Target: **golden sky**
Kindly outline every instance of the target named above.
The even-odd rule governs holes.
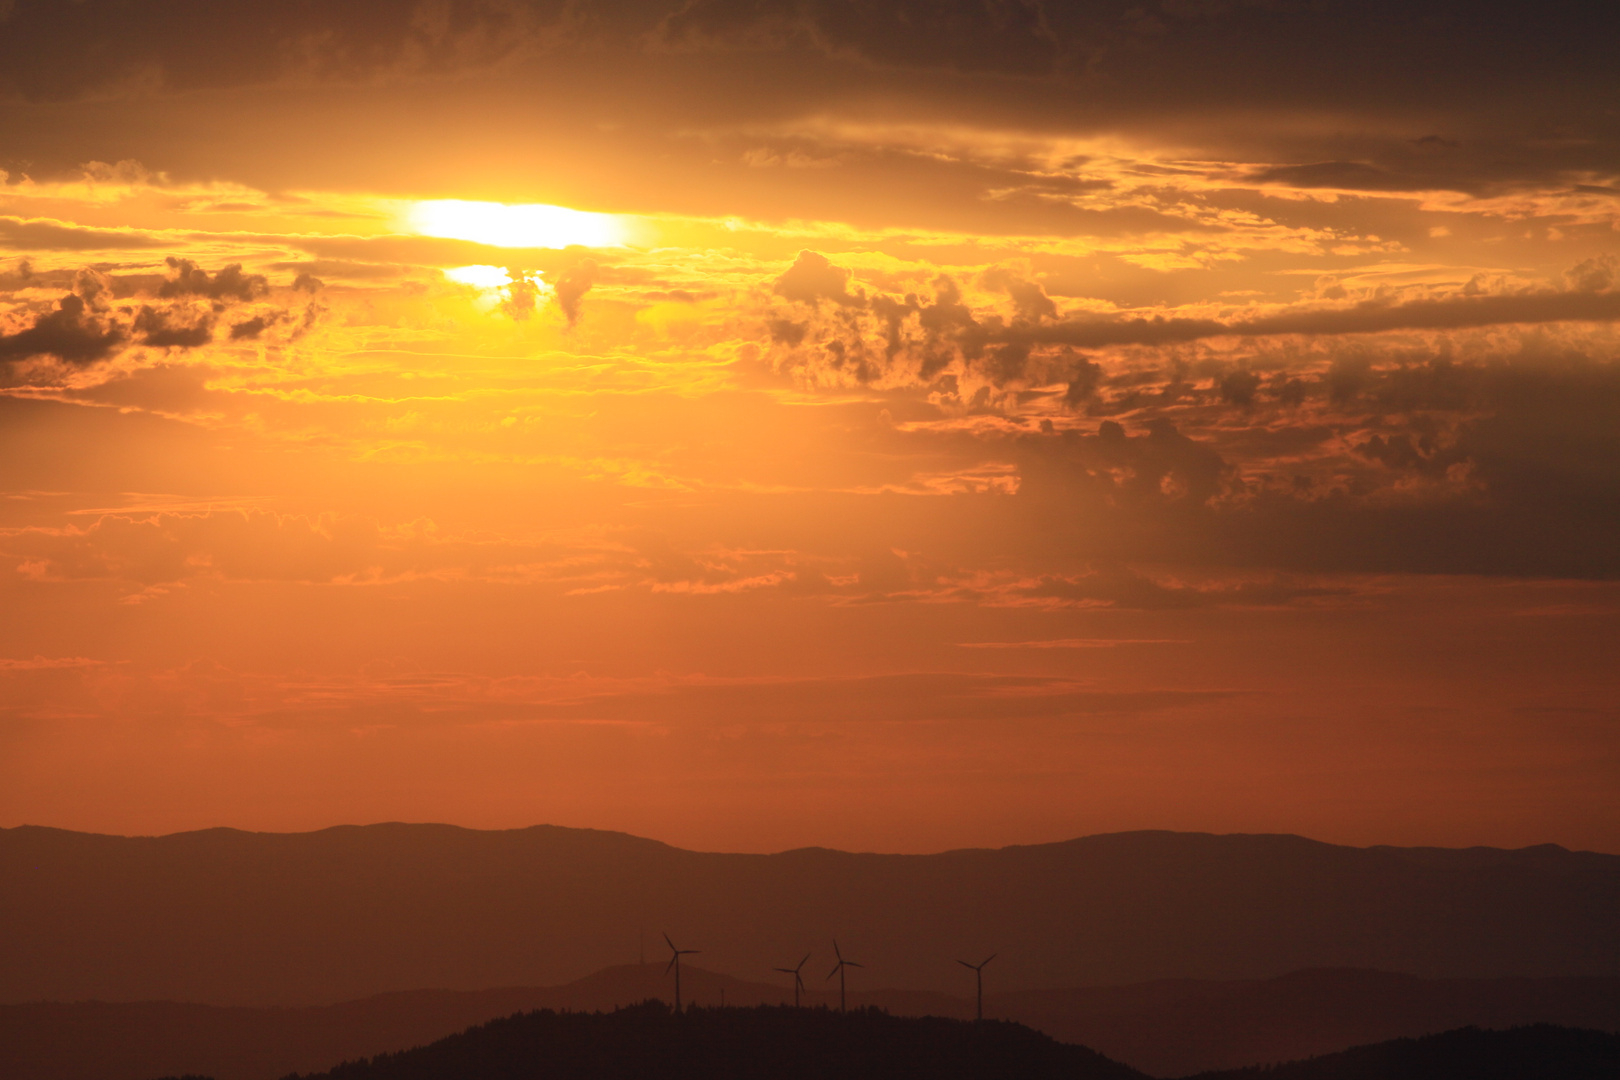
[[[1297,832],[1346,843],[1562,844],[1620,851],[1620,364],[1620,120],[1614,111],[1614,13],[1428,3],[645,2],[614,4],[385,0],[343,5],[0,1],[0,821],[140,834],[219,825],[281,830],[383,820],[618,828],[688,846],[762,851],[809,844],[903,851],[1038,841],[1129,828]]]

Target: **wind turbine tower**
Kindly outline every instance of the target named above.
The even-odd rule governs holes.
[[[835,954],[838,960],[837,964],[827,978],[831,979],[834,974],[838,975],[840,984],[840,1012],[847,1011],[845,981],[845,969],[849,967],[864,967],[862,964],[843,958],[836,940],[834,940]]]
[[[682,1010],[681,987],[680,975],[681,969],[680,959],[684,955],[688,955],[700,952],[699,950],[682,950],[677,948],[665,932],[664,938],[672,953],[671,959],[666,968],[666,976],[673,969],[675,977],[675,1011],[679,1014]]]
[[[974,971],[976,979],[976,1020],[983,1021],[982,976],[983,968],[998,954],[992,955],[976,965],[957,959],[958,963]]]
[[[795,968],[774,968],[779,972],[794,975],[794,1004],[797,1009],[800,1005],[800,995],[804,985],[801,972],[803,967],[808,960],[811,954],[807,953],[806,955]]]

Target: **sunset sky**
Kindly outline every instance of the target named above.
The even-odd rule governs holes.
[[[1343,843],[1620,846],[1620,6],[1327,0],[805,0],[786,2],[0,0],[0,822],[139,834],[215,826],[287,831],[383,820],[608,827],[698,848],[761,851],[815,844],[892,852],[1036,842],[1131,828],[1297,833]]]

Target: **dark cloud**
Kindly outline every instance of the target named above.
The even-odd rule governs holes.
[[[549,0],[366,0],[338,5],[247,0],[222,5],[193,0],[16,0],[0,40],[0,94],[32,99],[145,98],[180,91],[278,84],[315,95],[334,81],[409,98],[386,109],[410,108],[428,78],[435,98],[452,93],[446,73],[492,76],[466,93],[481,112],[494,78],[545,101],[564,93],[609,121],[631,108],[655,127],[712,133],[748,127],[751,149],[779,122],[845,113],[850,102],[870,101],[920,120],[1051,135],[1174,129],[1177,147],[1200,140],[1203,159],[1270,163],[1255,174],[1264,182],[1383,191],[1446,188],[1467,191],[1552,179],[1606,193],[1620,158],[1620,127],[1609,109],[1612,60],[1605,45],[1620,35],[1620,15],[1612,6],[1561,0],[1533,7],[1387,0],[1273,0],[1225,3],[1113,0],[637,0],[611,5]],[[1071,197],[1098,181],[1074,176],[1024,175],[1021,188],[996,184],[997,214],[1013,214],[1021,205],[1071,220],[1070,233],[1106,231],[1108,224]],[[43,109],[17,121],[12,153],[65,167],[83,160],[45,129],[63,120]],[[141,148],[136,151],[175,169],[187,153]],[[443,133],[423,125],[420,153],[443,147]],[[347,112],[327,136],[334,145],[357,123]],[[811,147],[814,161],[832,161],[850,148]],[[938,203],[939,183],[920,201],[908,176],[906,200]],[[377,154],[371,189],[395,165]],[[642,147],[667,166],[668,142]],[[1342,117],[1344,122],[1300,123],[1305,115]],[[307,171],[327,155],[311,149]]]
[[[772,342],[792,347],[800,345],[804,340],[808,327],[806,323],[797,322],[784,318],[773,318],[767,320],[767,326]]]
[[[146,274],[112,275],[87,267],[69,275],[64,271],[51,274],[52,283],[65,283],[70,276],[72,293],[59,299],[55,310],[33,316],[31,323],[10,333],[0,332],[0,360],[13,362],[48,356],[79,367],[112,357],[132,341],[157,349],[196,349],[213,341],[216,317],[226,303],[260,298],[269,291],[264,276],[243,273],[240,264],[231,264],[212,275],[188,259],[168,258],[171,274],[157,283]],[[230,325],[229,336],[232,341],[253,340],[272,325],[290,319],[288,311],[279,309],[260,312]],[[298,320],[298,333],[307,330],[322,310],[312,302]],[[116,301],[134,295],[150,295],[156,284],[157,300],[136,306]],[[25,262],[26,275],[18,272],[18,286],[44,284]]]
[[[932,383],[955,360],[980,361],[1001,381],[1022,376],[1030,355],[1026,342],[1002,340],[1001,347],[985,353],[991,333],[1003,327],[996,319],[982,325],[965,301],[960,286],[947,274],[934,279],[931,299],[910,292],[903,297],[848,291],[849,272],[816,252],[802,251],[791,268],[775,281],[772,294],[791,301],[810,317],[803,321],[778,316],[767,319],[773,341],[796,351],[786,357],[783,365],[815,373],[823,370],[864,383],[892,374],[899,365],[909,365],[916,380]]]
[[[1069,321],[1039,328],[1011,329],[995,336],[1090,348],[1118,345],[1164,345],[1225,336],[1256,337],[1293,334],[1330,335],[1373,333],[1397,330],[1447,330],[1510,324],[1531,324],[1570,321],[1612,322],[1620,319],[1620,292],[1547,291],[1517,294],[1452,297],[1396,303],[1368,300],[1349,307],[1303,309],[1263,317],[1228,321],[1182,318],[1099,318]]]
[[[1064,401],[1069,408],[1077,409],[1095,394],[1103,378],[1103,370],[1100,365],[1085,356],[1077,355],[1074,360],[1072,371],[1068,378]]]
[[[580,317],[580,306],[584,296],[594,284],[598,268],[595,260],[583,259],[557,277],[554,286],[558,303],[565,315],[570,326],[575,325]]]
[[[1550,140],[1536,136],[1534,130],[1482,129],[1475,118],[1460,109],[1453,123],[1472,132],[1467,142],[1429,136],[1412,141],[1394,133],[1355,140],[1359,160],[1296,161],[1256,168],[1243,175],[1246,182],[1306,189],[1335,189],[1376,194],[1433,191],[1452,191],[1479,196],[1537,187],[1561,192],[1614,196],[1616,192],[1604,186],[1581,183],[1596,173],[1611,173],[1617,163],[1614,129],[1602,117],[1581,121],[1579,103],[1572,103],[1556,122],[1584,127],[1588,133],[1583,138]],[[1308,143],[1291,152],[1300,155],[1312,152]],[[1324,139],[1315,146],[1344,149]],[[1549,109],[1545,118],[1552,123],[1555,112]]]
[[[1036,322],[1057,316],[1058,312],[1055,304],[1038,283],[1024,280],[1005,268],[993,268],[980,275],[980,284],[986,287],[1006,293],[1013,301],[1018,319],[1028,322]]]
[[[1613,254],[1606,254],[1584,260],[1567,271],[1564,276],[1569,288],[1581,292],[1601,292],[1614,289],[1620,282],[1620,258]]]
[[[1060,41],[1048,23],[1042,4],[1014,0],[1004,3],[930,3],[925,0],[896,0],[890,3],[805,1],[762,5],[744,0],[698,0],[685,4],[664,23],[660,39],[666,46],[709,49],[728,46],[781,48],[797,43],[889,66],[1040,74],[1053,71],[1068,43]]]
[[[292,78],[341,80],[472,71],[511,57],[564,45],[584,51],[596,67],[633,64],[648,52],[707,52],[711,69],[728,54],[814,54],[874,69],[1005,76],[1083,86],[1091,100],[1105,105],[1132,100],[1157,107],[1171,101],[1343,103],[1356,100],[1453,104],[1494,86],[1506,101],[1515,89],[1535,87],[1547,103],[1565,104],[1606,74],[1620,19],[1608,6],[1557,0],[1531,8],[1437,0],[1415,6],[1391,0],[1273,0],[1231,3],[1107,0],[635,0],[613,5],[577,5],[558,0],[364,0],[338,5],[245,0],[230,4],[152,0],[13,0],[0,37],[0,89],[35,99],[60,99],[131,85],[177,89],[255,85]],[[1452,139],[1437,133],[1434,143],[1405,138],[1415,151],[1442,148]],[[997,94],[1038,98],[1001,84]]]
[[[1368,355],[1352,353],[1335,357],[1328,370],[1324,379],[1330,399],[1336,403],[1342,404],[1355,398],[1372,380],[1372,360]]]
[[[529,318],[535,310],[540,288],[532,281],[522,276],[514,276],[506,288],[507,297],[500,303],[501,310],[515,320],[521,321]],[[569,315],[570,326],[577,316],[577,297],[575,303],[575,311]]]
[[[231,341],[257,339],[270,324],[272,320],[264,315],[255,317],[232,325],[229,334]]]
[[[348,81],[388,74],[428,75],[485,66],[534,44],[556,28],[570,5],[539,0],[355,0],[340,5],[249,0],[220,4],[199,0],[79,0],[66,4],[48,0],[12,0],[0,24],[0,92],[41,100],[60,100],[130,87],[178,90],[256,85],[290,79]]]
[[[93,311],[106,312],[117,290],[117,284],[111,276],[101,271],[91,268],[82,268],[73,274],[73,292],[82,298]]]
[[[142,343],[150,346],[164,348],[194,348],[208,343],[212,337],[212,318],[207,315],[198,316],[190,311],[182,313],[143,306],[136,315],[133,326],[136,333],[140,334]]]
[[[825,299],[845,307],[863,307],[867,304],[864,296],[850,293],[847,287],[851,271],[833,265],[823,254],[802,249],[791,267],[773,283],[773,293],[789,300],[816,305]]]
[[[1029,379],[1068,383],[1066,402],[1073,408],[1093,398],[1102,373],[1073,350],[1125,346],[1170,346],[1217,338],[1329,337],[1415,330],[1449,331],[1491,326],[1620,321],[1620,292],[1610,288],[1617,277],[1615,261],[1607,257],[1588,260],[1569,272],[1571,289],[1482,294],[1472,285],[1453,295],[1397,302],[1382,297],[1339,306],[1303,305],[1268,315],[1238,319],[1094,316],[1058,320],[1055,305],[1038,286],[998,269],[980,276],[980,284],[1005,293],[1013,306],[1009,317],[971,310],[956,282],[946,274],[935,279],[933,299],[848,291],[849,272],[818,253],[805,251],[773,285],[773,294],[798,304],[798,317],[774,314],[766,320],[772,343],[785,350],[782,366],[870,382],[903,374],[915,383],[928,384],[957,362],[998,386]],[[1342,402],[1357,396],[1373,361],[1369,356],[1341,350],[1326,380],[1333,399]],[[1242,369],[1219,374],[1213,387],[1226,403],[1248,407],[1262,391],[1261,375]],[[1280,398],[1300,400],[1304,389],[1282,376],[1270,392]]]
[[[1251,178],[1262,183],[1280,183],[1295,187],[1316,188],[1342,188],[1356,190],[1386,191],[1409,190],[1415,185],[1412,181],[1369,164],[1358,162],[1325,162],[1303,165],[1275,166],[1256,171]]]
[[[103,325],[82,297],[70,294],[59,299],[56,310],[38,316],[31,326],[11,334],[0,333],[0,360],[16,361],[39,356],[52,356],[69,363],[83,365],[105,359],[117,350],[125,340],[125,333],[116,325]]]
[[[1533,9],[1442,0],[1412,6],[1393,0],[1269,0],[1265,2],[1209,3],[1174,0],[1147,5],[1128,0],[814,0],[762,4],[747,0],[691,0],[664,23],[663,41],[686,48],[787,49],[799,44],[880,67],[962,73],[993,73],[1085,85],[1093,100],[1198,101],[1306,101],[1339,105],[1358,99],[1398,102],[1421,88],[1427,101],[1453,102],[1490,83],[1535,87],[1555,97],[1550,78],[1565,75],[1563,88],[1602,76],[1607,60],[1604,45],[1620,28],[1615,12],[1565,0]],[[1451,141],[1437,136],[1424,149]]]
[[[220,300],[233,300],[248,301],[261,297],[268,292],[268,281],[262,274],[243,274],[241,263],[229,264],[212,276],[189,259],[170,257],[165,260],[171,271],[169,278],[159,287],[159,296],[165,298],[197,296]]]
[[[0,292],[11,292],[44,284],[44,280],[37,274],[31,261],[26,258],[18,260],[13,269],[0,270]]]
[[[1214,449],[1179,432],[1173,422],[1161,418],[1149,422],[1145,436],[1130,438],[1118,422],[1103,420],[1089,448],[1089,459],[1110,476],[1111,495],[1116,504],[1138,502],[1204,505],[1221,491],[1229,466]]]
[[[1351,591],[1341,586],[1326,586],[1274,577],[1259,581],[1218,581],[1201,585],[1162,582],[1122,565],[1102,565],[1080,575],[1049,575],[1015,590],[1020,597],[1087,606],[1105,605],[1113,608],[1139,610],[1185,610],[1220,606],[1237,607],[1275,607],[1345,596]]]
[[[1382,429],[1353,438],[1360,466],[1340,461],[1324,482],[1287,474],[1262,475],[1240,469],[1208,439],[1191,439],[1166,419],[1153,420],[1140,434],[1107,420],[1092,434],[1054,431],[1020,437],[1018,499],[1049,534],[1063,537],[1064,550],[1094,558],[1305,571],[1358,571],[1586,577],[1620,576],[1620,426],[1620,364],[1531,356],[1512,363],[1457,363],[1440,357],[1425,364],[1359,368],[1353,401],[1374,410]],[[1304,461],[1299,453],[1279,445],[1278,455]],[[1366,420],[1339,419],[1347,432]]]
[[[1248,406],[1252,404],[1261,384],[1260,376],[1250,371],[1240,369],[1224,373],[1217,381],[1217,388],[1223,401],[1240,406]]]
[[[88,228],[49,220],[0,217],[0,247],[23,251],[82,251],[150,249],[161,245],[163,241],[136,230],[112,230]]]

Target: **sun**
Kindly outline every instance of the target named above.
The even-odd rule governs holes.
[[[501,247],[565,248],[570,246],[599,247],[624,246],[629,231],[620,217],[545,204],[515,204],[447,199],[417,202],[406,214],[409,228],[420,235],[466,240]]]

